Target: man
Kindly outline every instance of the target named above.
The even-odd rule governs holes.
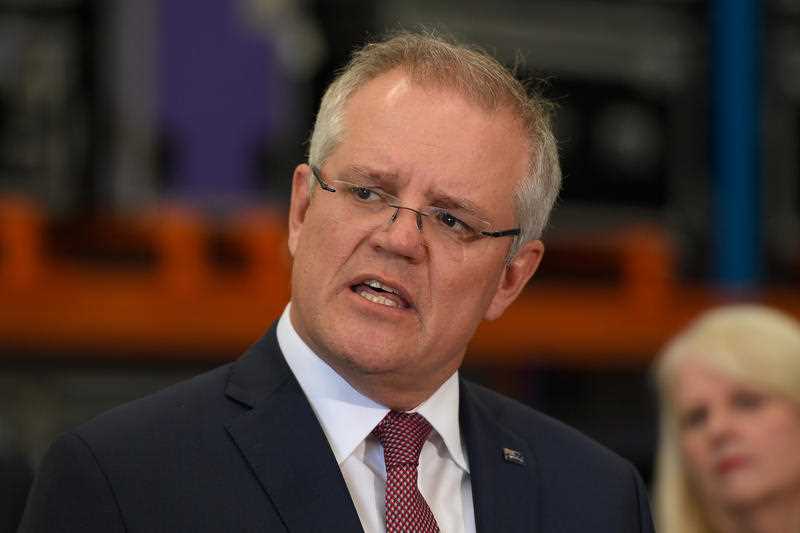
[[[466,347],[481,320],[499,318],[535,272],[544,251],[539,237],[559,189],[560,173],[545,103],[529,96],[515,78],[490,56],[425,35],[402,34],[360,50],[323,98],[311,141],[309,162],[295,168],[289,220],[289,248],[293,256],[292,301],[276,325],[238,361],[106,414],[59,438],[44,460],[23,521],[22,531],[321,531],[652,532],[645,490],[632,466],[576,432],[520,404],[458,378]]]

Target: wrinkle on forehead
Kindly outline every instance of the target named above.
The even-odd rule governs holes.
[[[434,184],[431,189],[424,193],[429,205],[449,209],[457,209],[471,213],[484,220],[488,218],[488,213],[476,203],[455,191],[451,193],[445,191]],[[398,192],[390,189],[401,189],[402,185],[400,175],[394,172],[375,170],[360,164],[355,164],[348,167],[345,175],[361,180],[361,184],[377,185],[393,193]]]

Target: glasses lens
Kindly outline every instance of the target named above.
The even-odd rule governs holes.
[[[342,226],[338,231],[351,231],[355,229],[367,232],[374,231],[383,224],[387,224],[397,210],[389,206],[390,201],[379,191],[356,183],[338,180],[328,180],[327,183],[337,191],[331,192],[319,188],[314,192],[325,205],[333,222]]]
[[[451,260],[460,262],[463,258],[465,245],[480,238],[480,232],[489,226],[486,222],[470,214],[433,207],[424,208],[418,211],[401,206],[399,199],[373,188],[342,180],[329,180],[328,184],[335,189],[333,193],[319,189],[314,193],[321,195],[328,204],[333,221],[347,226],[343,231],[355,228],[367,231],[374,231],[380,227],[399,222],[402,217],[414,217],[412,222],[422,227],[422,237],[434,252],[444,254]]]
[[[333,219],[351,226],[373,230],[389,219],[394,212],[384,195],[380,192],[365,186],[338,180],[331,180],[327,183],[336,190],[332,193],[320,190],[316,194],[324,195],[324,201],[329,202],[330,212]]]
[[[463,246],[480,238],[481,236],[481,231],[485,230],[490,226],[487,222],[470,213],[456,210],[450,210],[434,207],[429,207],[424,211],[428,214],[427,221],[429,220],[430,232],[435,235],[438,240],[446,240]]]

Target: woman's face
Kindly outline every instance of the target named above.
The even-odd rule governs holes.
[[[789,400],[733,380],[722,373],[697,363],[688,362],[678,372],[675,400],[679,425],[680,445],[690,481],[706,504],[726,508],[742,509],[776,498],[796,498],[800,502],[800,407]]]

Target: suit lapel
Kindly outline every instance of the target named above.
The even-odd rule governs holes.
[[[226,391],[228,397],[253,408],[225,427],[257,477],[289,531],[361,531],[361,525],[338,465],[321,428],[306,398],[280,352],[273,327],[264,338],[251,348],[233,367]]]
[[[460,423],[468,454],[477,533],[501,531],[506,532],[525,532],[538,531],[538,518],[539,490],[536,472],[537,467],[534,455],[525,442],[508,429],[500,425],[467,384],[461,381]]]

